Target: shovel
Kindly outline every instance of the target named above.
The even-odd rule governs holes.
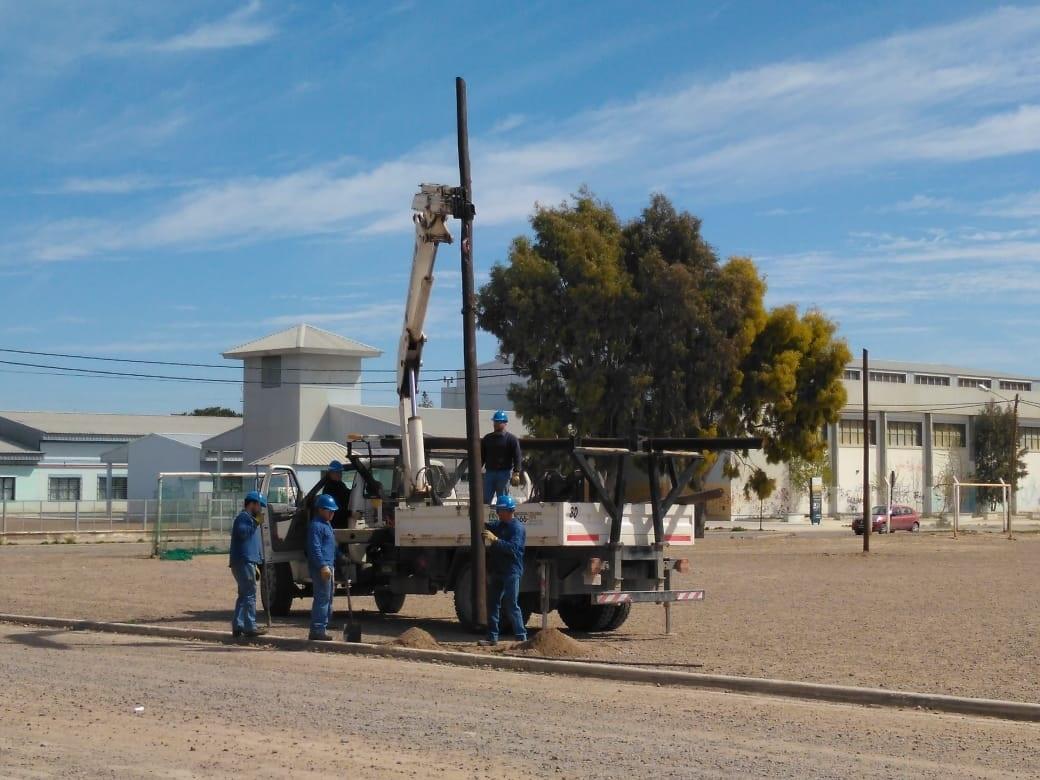
[[[343,632],[344,641],[351,643],[360,643],[362,640],[361,625],[354,623],[354,614],[352,609],[351,592],[351,579],[346,579],[346,586],[348,609],[348,619]]]

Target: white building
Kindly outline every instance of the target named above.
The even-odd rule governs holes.
[[[524,382],[513,371],[511,363],[496,359],[478,365],[478,405],[484,409],[512,409],[512,403],[508,397],[508,391],[511,385]],[[465,375],[463,371],[457,371],[454,376],[444,378],[444,385],[441,389],[440,406],[447,409],[465,409]]]
[[[1019,439],[1028,452],[1025,457],[1028,474],[1017,487],[1017,512],[1040,512],[1040,380],[1010,374],[951,366],[871,360],[869,380],[869,477],[872,503],[887,502],[887,480],[894,471],[893,502],[908,505],[927,515],[952,512],[950,483],[953,477],[965,482],[974,470],[974,420],[990,400],[1006,406],[1019,396]],[[862,512],[863,480],[862,366],[858,360],[847,367],[843,379],[849,399],[839,421],[826,429],[832,482],[825,491],[825,512],[834,517]],[[708,505],[711,518],[797,515],[807,511],[808,497],[792,486],[784,465],[765,465],[767,472],[777,480],[778,491],[760,506],[758,501],[745,499],[739,484],[728,485],[726,497]],[[751,462],[762,465],[764,458],[752,455]],[[974,510],[969,493],[969,503],[961,509]],[[717,471],[712,486],[720,486]]]
[[[112,499],[122,500],[128,497],[128,457],[106,459],[105,455],[143,437],[159,432],[171,435],[210,438],[240,426],[241,421],[236,418],[186,416],[182,415],[136,415],[40,412],[0,412],[0,499],[11,501],[90,501]]]

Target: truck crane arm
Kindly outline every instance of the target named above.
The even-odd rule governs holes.
[[[438,246],[453,240],[447,226],[447,219],[460,216],[465,205],[460,188],[444,185],[422,184],[412,203],[415,232],[415,245],[398,356],[397,381],[401,431],[401,449],[406,495],[413,496],[428,493],[423,428],[416,397],[423,350],[427,338],[423,330],[433,286],[433,272]]]

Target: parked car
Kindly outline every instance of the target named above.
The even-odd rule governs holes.
[[[913,508],[903,505],[891,505],[891,531],[903,530],[917,533],[920,529],[920,518],[918,514]],[[888,529],[888,515],[889,507],[884,505],[871,507],[872,533],[885,533]],[[852,521],[852,529],[858,536],[864,532],[863,517],[858,517]]]

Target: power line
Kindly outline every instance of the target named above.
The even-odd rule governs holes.
[[[177,367],[212,368],[230,370],[261,370],[259,369],[246,369],[239,365],[205,363],[122,358],[109,356],[95,356],[79,354],[49,352],[8,348],[0,348],[0,353],[7,353],[40,357],[49,357],[104,362]],[[396,373],[397,369],[362,368],[354,369],[346,369],[283,367],[281,371],[321,371],[325,373],[341,372],[348,373]],[[445,374],[463,371],[463,369],[440,368],[436,369],[423,367],[423,372],[435,374]],[[499,373],[504,376],[514,373],[510,368],[497,368],[488,370],[487,375],[492,377]]]

